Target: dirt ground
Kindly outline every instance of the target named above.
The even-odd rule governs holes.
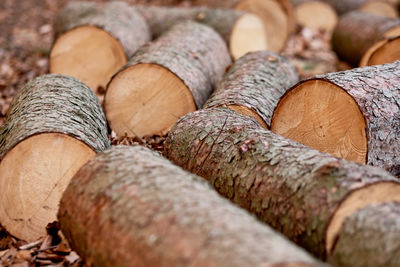
[[[52,24],[59,11],[69,0],[0,0],[0,126],[4,123],[9,104],[18,89],[35,77],[48,72],[48,57],[53,39],[53,29]],[[80,266],[84,264],[76,253],[72,251],[58,231],[58,225],[55,223],[48,226],[48,236],[37,242],[28,244],[11,236],[0,226],[0,266],[40,266],[44,265],[61,266]],[[291,37],[283,54],[289,57],[298,68],[299,72],[303,78],[322,73],[335,71],[339,69],[347,68],[347,66],[339,63],[335,55],[331,50],[329,42],[330,34],[311,30],[298,27],[295,34]],[[164,138],[159,136],[145,138],[142,140],[111,136],[113,144],[142,144],[161,151]],[[190,6],[190,1],[181,1],[175,0],[162,1],[128,0],[129,3],[173,5]]]

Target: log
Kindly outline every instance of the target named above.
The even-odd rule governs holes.
[[[335,9],[330,5],[320,0],[291,0],[292,5],[293,5],[296,22],[303,27],[309,28],[317,30],[323,30],[332,32],[338,21],[338,15]]]
[[[399,238],[400,234],[400,202],[391,202],[393,203],[377,204],[368,206],[361,210],[353,214],[345,221],[341,231],[340,236],[337,241],[332,254],[332,260],[337,266],[366,267],[375,267],[379,266],[386,267],[393,267],[400,266],[400,256],[399,252],[400,242]],[[350,255],[347,248],[352,247],[352,252]]]
[[[182,7],[168,7],[146,6],[136,6],[136,8],[146,20],[155,39],[174,25],[182,21],[191,20],[208,25],[218,32],[228,45],[231,56],[236,60],[248,52],[267,49],[267,38],[263,22],[257,15],[235,10],[201,7],[184,8]]]
[[[362,67],[366,66],[379,65],[393,62],[400,59],[400,36],[386,38],[376,43],[367,50],[364,54],[360,62],[360,66]]]
[[[400,130],[400,90],[400,61],[388,64],[360,68],[318,76],[301,82],[290,89],[281,99],[273,114],[271,126],[271,130],[288,138],[295,140],[313,148],[332,155],[350,160],[383,168],[395,175],[400,175],[400,157],[399,153],[400,141],[398,134]]]
[[[327,3],[334,7],[339,14],[342,15],[351,11],[358,10],[366,13],[378,15],[387,17],[394,18],[398,17],[398,13],[395,2],[391,0],[321,0]]]
[[[248,266],[325,266],[269,227],[260,223],[246,212],[233,205],[221,197],[202,179],[183,170],[149,149],[142,147],[117,146],[97,155],[77,173],[63,195],[58,216],[62,230],[72,246],[84,259],[88,266]]]
[[[106,120],[100,104],[94,92],[77,80],[68,76],[51,74],[41,76],[31,81],[18,91],[10,105],[7,120],[0,133],[0,222],[12,235],[27,241],[34,241],[46,234],[45,226],[55,220],[59,202],[62,193],[77,170],[94,155],[110,146],[108,137]]]
[[[342,59],[354,65],[358,65],[364,54],[375,44],[385,38],[400,36],[400,19],[393,19],[369,14],[358,11],[354,11],[344,15],[340,19],[332,35],[332,43],[333,49],[338,55]]]
[[[99,87],[105,88],[112,75],[120,69],[139,47],[150,40],[151,36],[149,28],[143,17],[133,8],[126,3],[117,1],[106,3],[97,3],[85,1],[71,2],[58,15],[54,24],[55,40],[51,49],[49,65],[50,73],[60,73],[69,75],[79,79],[96,92]]]
[[[196,5],[204,5],[213,7],[232,8],[255,14],[263,20],[265,28],[268,44],[267,49],[278,53],[284,48],[288,38],[295,28],[295,21],[292,7],[289,0],[227,0],[223,1],[209,0],[193,0],[192,3]]]
[[[166,131],[176,122],[178,118],[202,106],[221,79],[226,68],[231,62],[230,56],[225,43],[216,31],[205,25],[190,21],[177,24],[155,41],[140,48],[124,67],[114,76],[108,85],[104,101],[105,112],[111,128],[120,136],[126,135],[131,137],[158,134]]]
[[[331,248],[345,218],[361,208],[370,204],[400,200],[400,184],[397,179],[382,169],[350,162],[324,154],[264,129],[254,119],[243,116],[225,108],[213,108],[194,112],[180,119],[176,125],[171,129],[165,142],[165,155],[174,163],[191,172],[207,179],[219,193],[258,216],[262,220],[323,260]]]
[[[295,68],[288,59],[276,53],[268,51],[259,51],[257,52],[249,53],[238,60],[230,67],[228,72],[224,75],[223,79],[213,94],[205,104],[203,108],[225,106],[241,114],[254,117],[264,128],[269,129],[270,124],[273,112],[280,98],[288,89],[299,81],[299,76]]]

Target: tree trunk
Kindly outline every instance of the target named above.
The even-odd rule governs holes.
[[[63,11],[58,16],[54,24],[55,36],[55,42],[52,48],[50,56],[50,72],[67,74],[77,78],[84,82],[92,89],[96,91],[98,87],[105,87],[113,74],[119,70],[126,62],[127,58],[131,57],[139,47],[150,40],[151,36],[147,23],[141,15],[134,8],[123,2],[96,3],[83,1],[69,3]]]
[[[400,90],[400,60],[393,63],[354,69],[342,72],[332,73],[315,77],[297,84],[283,96],[274,112],[271,125],[271,130],[288,138],[298,141],[318,150],[351,160],[383,168],[395,175],[400,175],[400,156],[399,152],[400,142],[398,135],[400,131]]]
[[[393,1],[387,0],[321,0],[327,3],[334,7],[339,14],[340,15],[347,13],[354,10],[359,10],[367,13],[394,18],[398,16],[397,10]]]
[[[13,235],[24,240],[32,241],[44,235],[46,224],[56,219],[56,213],[61,195],[71,178],[82,165],[97,152],[107,148],[111,145],[108,138],[106,120],[96,95],[87,87],[75,79],[62,75],[45,75],[31,81],[18,91],[10,106],[6,124],[1,128],[0,137],[0,191],[2,195],[0,206],[0,223]]]
[[[139,136],[156,134],[168,130],[176,121],[180,117],[202,106],[221,79],[226,68],[231,61],[229,53],[223,40],[211,27],[194,22],[185,22],[176,25],[155,41],[140,48],[124,67],[115,75],[108,86],[104,101],[106,115],[111,127],[118,135]]]
[[[184,168],[209,180],[219,193],[255,214],[262,220],[318,256],[324,258],[329,251],[344,219],[358,209],[372,203],[387,202],[400,199],[400,185],[395,177],[381,169],[349,162],[324,154],[264,129],[254,120],[224,108],[214,108],[194,112],[182,118],[171,130],[165,143],[165,154],[171,161]]]
[[[399,252],[400,242],[399,238],[400,234],[400,202],[393,202],[377,205],[371,205],[353,214],[345,221],[333,251],[332,260],[337,266],[366,267],[375,267],[379,266],[386,267],[395,267],[400,266],[400,256]],[[353,252],[350,255],[349,251]]]
[[[207,25],[211,27],[219,33],[228,45],[231,55],[235,60],[250,51],[267,50],[267,38],[263,22],[258,16],[240,11],[227,9],[222,9],[202,7],[185,8],[179,7],[136,6],[136,8],[143,16],[147,21],[153,34],[153,38],[156,38],[173,26],[173,25],[183,21],[190,20],[196,21]]]
[[[368,50],[371,47],[376,43],[384,38],[396,36],[400,34],[400,19],[392,19],[380,16],[373,15],[359,11],[354,11],[341,17],[334,31],[332,38],[332,43],[334,51],[338,54],[338,56],[352,64],[358,65],[363,56]]]
[[[368,66],[385,64],[393,62],[400,59],[400,35],[393,37],[385,38],[371,46],[363,56],[360,62],[360,67]]]
[[[62,230],[72,246],[85,260],[87,265],[110,266],[325,266],[298,248],[267,226],[260,223],[247,213],[219,196],[205,181],[184,171],[159,155],[143,147],[118,146],[99,154],[79,171],[71,182],[62,198],[58,215]]]
[[[273,111],[282,95],[292,86],[299,81],[299,76],[294,66],[284,57],[273,52],[264,51],[250,53],[237,60],[225,75],[217,89],[203,107],[206,108],[222,106],[226,106],[244,115],[242,110],[249,111],[251,116],[255,118],[264,128],[269,128]]]
[[[319,30],[324,30],[332,32],[338,21],[338,15],[335,9],[330,5],[320,0],[291,0],[294,10],[295,17],[298,24],[304,27]]]
[[[205,5],[213,7],[232,8],[244,11],[258,15],[264,22],[268,45],[268,49],[277,52],[281,51],[284,47],[289,36],[295,29],[295,22],[292,7],[289,0],[228,0],[224,1],[208,0],[193,0],[192,3],[196,5]]]

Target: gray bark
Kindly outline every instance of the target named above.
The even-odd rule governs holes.
[[[54,24],[55,38],[56,39],[62,34],[75,28],[81,26],[89,25],[97,27],[106,31],[119,41],[124,49],[125,53],[128,58],[131,57],[138,48],[151,39],[151,34],[148,26],[145,20],[135,8],[122,1],[114,1],[106,3],[98,3],[86,1],[81,1],[77,2],[70,2],[58,15]]]
[[[163,66],[180,78],[190,90],[194,98],[197,107],[201,107],[215,88],[216,84],[220,81],[226,68],[230,64],[231,59],[225,43],[217,32],[205,25],[189,21],[177,24],[156,40],[141,47],[120,71],[120,72],[131,66],[143,63],[151,63]]]
[[[400,202],[393,202],[391,203],[370,205],[365,208],[358,211],[350,216],[344,223],[337,242],[331,259],[337,266],[350,267],[395,267],[400,266]]]
[[[294,66],[284,57],[276,53],[268,51],[260,51],[247,54],[235,62],[224,76],[223,79],[209,100],[205,103],[204,108],[232,105],[237,105],[244,106],[253,110],[260,116],[269,127],[274,110],[281,96],[292,86],[299,81],[299,76]]]
[[[143,147],[130,147],[118,146],[99,154],[85,165],[75,176],[65,192],[60,205],[59,217],[61,228],[72,246],[85,260],[87,265],[110,266],[287,266],[324,266],[301,249],[295,246],[269,227],[260,223],[246,212],[233,205],[221,197],[202,179],[184,171],[159,155]]]
[[[379,16],[358,11],[354,11],[340,17],[339,21],[332,35],[332,45],[334,50],[338,55],[338,56],[354,65],[358,65],[362,57],[372,45],[384,38],[384,34],[389,30],[400,25],[400,19],[395,19]]]
[[[4,157],[6,153],[21,141],[33,135],[52,132],[66,134],[80,140],[98,152],[110,147],[110,143],[107,132],[107,125],[105,116],[98,99],[92,90],[78,80],[68,76],[56,74],[48,74],[36,78],[28,83],[18,91],[10,105],[6,122],[4,126],[0,129],[0,159]]]
[[[255,214],[262,220],[281,232],[300,245],[322,258],[326,257],[326,234],[329,224],[339,205],[353,192],[362,188],[387,183],[399,187],[398,179],[381,169],[350,162],[327,155],[263,129],[255,120],[238,114],[226,108],[214,108],[194,112],[180,119],[170,132],[165,142],[165,155],[173,162],[181,167],[205,178],[213,185],[219,193]]]

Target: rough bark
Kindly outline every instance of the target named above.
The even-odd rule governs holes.
[[[97,27],[106,31],[119,41],[123,47],[128,58],[131,57],[138,48],[151,39],[151,34],[148,26],[145,20],[140,13],[126,3],[121,1],[114,1],[106,3],[99,3],[84,1],[77,2],[70,2],[58,16],[54,24],[55,40],[64,33],[80,26],[89,25]]]
[[[235,62],[224,76],[223,79],[208,101],[205,103],[204,108],[208,108],[222,106],[237,105],[244,106],[253,110],[258,114],[269,127],[274,110],[281,96],[292,86],[299,81],[299,76],[294,66],[284,57],[276,53],[267,51],[259,51],[246,54]]]
[[[366,133],[368,144],[367,164],[383,168],[395,175],[400,175],[400,157],[399,153],[400,141],[398,134],[400,131],[400,89],[400,61],[387,64],[354,69],[346,71],[317,76],[312,79],[317,79],[326,81],[336,85],[345,90],[348,94],[352,96],[357,103],[366,121]]]
[[[332,261],[338,266],[366,267],[371,266],[393,267],[400,266],[400,255],[399,251],[400,247],[400,202],[393,202],[379,205],[371,205],[351,215],[345,222],[340,234],[332,255]]]
[[[165,155],[173,162],[181,167],[205,178],[213,185],[219,193],[255,214],[262,220],[281,232],[300,245],[322,258],[326,257],[327,236],[331,223],[336,212],[348,197],[361,190],[388,183],[390,187],[400,188],[396,178],[383,170],[350,162],[327,155],[285,138],[264,129],[254,120],[224,108],[215,108],[194,112],[182,118],[171,130],[165,143]]]
[[[28,83],[18,91],[10,105],[6,122],[0,133],[0,159],[4,157],[6,153],[21,141],[33,135],[44,133],[60,133],[68,135],[80,140],[98,152],[110,147],[110,143],[107,132],[107,126],[106,119],[98,99],[94,92],[82,83],[74,78],[63,75],[53,74],[47,74],[39,77]]]
[[[143,147],[118,146],[99,154],[83,167],[72,180],[62,199],[58,216],[64,233],[72,246],[85,260],[87,265],[110,266],[325,266],[300,249],[296,247],[276,232],[218,195],[205,181],[184,171],[159,155]]]
[[[191,20],[208,25],[218,32],[225,41],[225,42],[229,44],[231,33],[235,25],[236,21],[246,13],[242,11],[228,9],[224,9],[203,7],[194,7],[190,8],[174,7],[143,6],[142,6],[137,6],[135,7],[147,21],[154,39],[158,37],[169,29],[174,25],[180,22]]]
[[[359,64],[362,57],[372,45],[388,36],[384,36],[388,31],[396,27],[400,27],[400,19],[393,19],[381,16],[377,16],[359,11],[354,11],[340,17],[339,21],[332,35],[332,43],[334,51],[343,59],[355,65]]]
[[[201,107],[215,88],[216,84],[220,81],[226,68],[231,62],[230,56],[225,43],[217,32],[205,25],[189,21],[177,24],[155,41],[142,46],[120,71],[121,72],[127,68],[138,64],[149,63],[160,65],[168,69],[183,81],[190,90],[193,95],[197,107]]]

